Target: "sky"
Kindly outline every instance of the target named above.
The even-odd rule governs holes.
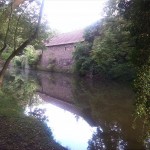
[[[45,109],[44,116],[46,116],[48,120],[46,121],[45,122],[52,132],[55,140],[63,146],[65,147],[69,147],[72,150],[86,150],[88,146],[88,142],[92,137],[93,133],[96,131],[96,127],[93,127],[81,117],[74,114],[62,108],[56,106],[50,103],[43,102],[43,104],[41,100],[41,104],[37,105],[37,102],[35,105],[37,106],[34,106],[26,107],[25,114],[29,115],[29,114],[30,111],[34,111],[36,109]],[[63,107],[63,105],[60,106]],[[75,113],[77,111],[76,109]]]
[[[50,27],[55,30],[62,33],[69,32],[75,30],[82,29],[86,27],[100,19],[103,15],[104,13],[103,11],[104,5],[107,0],[45,0],[44,14],[46,14]]]

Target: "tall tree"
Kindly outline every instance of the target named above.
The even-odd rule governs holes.
[[[23,2],[24,1],[12,1],[16,3],[11,3],[8,10],[9,12],[10,10],[9,15],[7,20],[4,24],[0,24],[2,29],[7,32],[2,32],[1,31],[2,35],[0,39],[0,42],[4,44],[1,45],[3,45],[0,51],[0,54],[2,54],[4,50],[5,50],[7,45],[13,45],[12,50],[9,56],[5,62],[1,71],[0,72],[0,84],[2,84],[3,78],[7,68],[11,60],[17,55],[23,51],[25,47],[31,43],[36,37],[37,39],[38,32],[39,30],[42,17],[43,8],[44,4],[44,0],[42,0],[42,2],[40,6],[39,3],[31,5],[31,1],[25,2],[20,6],[15,9],[14,10],[14,5],[17,6]],[[1,16],[1,18],[6,17],[4,13],[3,12],[5,11],[2,11]],[[31,6],[29,10],[28,6]],[[37,11],[38,9],[39,7],[39,12]],[[30,22],[30,24],[27,23]]]
[[[129,30],[131,35],[135,42],[135,46],[136,46],[135,50],[133,54],[133,61],[135,65],[139,67],[144,65],[148,65],[149,64],[150,50],[149,51],[150,45],[150,16],[150,1],[148,0],[120,0],[119,7],[120,7],[120,11],[124,18],[130,23]]]
[[[132,51],[134,65],[135,65],[138,71],[137,74],[134,84],[136,95],[137,100],[136,103],[136,115],[144,120],[144,124],[145,122],[148,127],[150,123],[150,1],[148,0],[120,0],[119,7],[120,7],[120,11],[124,18],[129,22],[130,22],[129,30],[131,35],[135,42],[135,48],[133,52]],[[147,133],[147,138],[150,138],[150,126],[149,129]]]

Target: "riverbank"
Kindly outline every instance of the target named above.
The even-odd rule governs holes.
[[[21,109],[18,105],[16,100],[11,95],[7,95],[2,92],[0,92],[0,138],[0,149],[3,150],[53,150],[67,150],[58,143],[54,140],[50,129],[43,123],[39,120],[38,120],[33,117],[26,116],[22,114],[21,116]]]
[[[0,149],[3,150],[46,150],[65,150],[65,148],[60,145],[54,141],[54,140],[51,133],[48,128],[46,130],[46,127],[39,121],[32,118],[26,117],[12,117],[0,116],[0,128],[1,126],[0,133],[1,138],[0,141]]]

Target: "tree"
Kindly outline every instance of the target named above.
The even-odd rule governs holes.
[[[75,58],[74,56],[75,60],[76,66],[75,64],[76,69],[79,73],[80,74],[89,74],[96,75],[94,74],[102,75],[106,76],[110,78],[116,79],[120,78],[121,79],[128,79],[126,80],[133,79],[133,78],[135,74],[135,69],[131,59],[132,59],[132,52],[135,47],[134,43],[128,30],[129,22],[128,22],[119,14],[118,1],[119,0],[109,0],[105,10],[106,17],[94,24],[93,24],[86,29],[85,32],[84,36],[85,42],[76,47]],[[86,56],[85,54],[86,51]]]
[[[100,70],[106,75],[112,78],[124,78],[129,79],[133,78],[134,72],[134,67],[132,63],[131,58],[132,51],[134,48],[133,42],[132,42],[130,34],[127,30],[128,23],[121,17],[117,15],[113,17],[107,17],[103,20],[101,29],[100,30],[100,36],[95,37],[93,44],[92,51],[92,56],[99,66]]]
[[[137,72],[136,78],[134,82],[134,88],[136,95],[136,109],[135,114],[136,112],[136,118],[141,118],[144,120],[144,124],[149,128],[147,132],[146,138],[149,139],[150,137],[150,125],[149,127],[150,119],[150,69],[150,20],[150,1],[148,0],[129,0],[131,1],[124,0],[120,0],[119,6],[120,8],[120,12],[125,19],[129,22],[130,22],[130,25],[128,29],[129,30],[131,35],[134,40],[135,44],[135,48],[133,52],[132,51],[133,58],[133,62],[136,67],[138,71]]]
[[[18,67],[28,69],[28,67],[35,68],[36,68],[36,65],[39,61],[41,54],[39,51],[35,50],[35,49],[32,45],[28,45],[24,50],[24,54],[23,54],[19,56],[15,56],[12,62],[15,67]]]
[[[133,61],[135,65],[139,67],[149,63],[150,52],[149,47],[150,49],[150,28],[149,30],[150,22],[149,16],[150,14],[150,1],[148,0],[143,0],[145,1],[139,0],[132,0],[128,1],[124,0],[120,0],[119,7],[120,7],[120,11],[123,16],[130,24],[129,28],[127,29],[129,30],[131,35],[135,42],[135,47],[136,45],[135,51],[133,51]]]
[[[5,21],[6,14],[5,16],[5,12],[9,14],[6,22],[1,21],[3,22],[0,25],[2,30],[1,31],[1,35],[0,40],[1,46],[0,55],[6,50],[7,46],[11,45],[10,46],[12,50],[12,51],[7,59],[4,64],[2,69],[0,73],[0,82],[2,85],[3,78],[7,68],[11,60],[17,55],[23,51],[25,47],[31,43],[36,37],[37,39],[38,32],[40,28],[40,25],[42,17],[42,13],[44,4],[44,0],[42,0],[41,6],[40,4],[35,2],[31,5],[31,1],[24,2],[22,5],[14,9],[14,5],[15,7],[17,6],[23,2],[24,1],[14,1],[17,3],[10,3],[6,8],[2,9],[1,16]],[[5,4],[7,5],[7,3],[5,0]],[[29,7],[30,5],[30,9]],[[38,11],[39,9],[39,13]]]
[[[119,149],[127,149],[127,143],[124,139],[119,124],[114,122],[115,123],[105,123],[105,129],[100,128],[102,127],[97,127],[96,130],[93,134],[92,139],[90,139],[88,143],[88,148],[86,149],[91,150],[101,150],[114,149],[118,150]]]
[[[10,13],[11,15],[12,11],[19,7],[19,5],[20,5],[26,1],[24,0],[1,0],[0,3],[0,7],[1,21],[1,25],[6,22],[9,17],[10,19]],[[31,3],[33,0],[30,0]]]
[[[91,47],[89,43],[83,42],[85,43],[81,43],[77,45],[76,44],[76,49],[73,55],[74,55],[75,65],[75,73],[76,71],[79,75],[83,76],[87,74],[89,71],[90,73],[90,71],[92,64],[92,60],[90,56],[90,52],[91,48],[89,47]]]

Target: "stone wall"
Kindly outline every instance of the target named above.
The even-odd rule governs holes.
[[[62,72],[66,72],[71,73],[73,68],[72,69],[73,65],[73,58],[72,60],[75,44],[67,44],[65,45],[59,45],[47,47],[47,49],[43,51],[43,53],[41,57],[41,59],[38,65],[38,69],[50,71]]]

